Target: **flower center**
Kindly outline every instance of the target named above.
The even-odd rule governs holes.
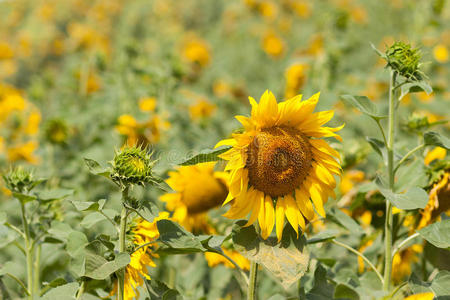
[[[254,138],[248,149],[248,156],[246,166],[249,176],[249,183],[257,189],[273,197],[283,196],[293,192],[302,183],[311,167],[312,156],[309,141],[301,132],[296,129],[289,127],[280,126],[276,127],[262,129]]]
[[[182,201],[187,206],[188,214],[195,214],[205,212],[223,203],[227,196],[228,190],[225,184],[220,180],[214,177],[213,174],[206,173],[206,174],[201,173],[195,178],[191,178],[190,182],[185,187],[185,189],[182,193]]]

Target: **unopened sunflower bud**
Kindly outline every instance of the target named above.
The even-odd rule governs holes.
[[[33,176],[31,172],[22,168],[23,167],[16,167],[18,168],[11,169],[9,173],[3,176],[5,182],[8,189],[9,189],[13,192],[23,193],[32,190],[36,184],[36,180],[33,180]]]
[[[67,141],[67,139],[69,135],[69,129],[66,123],[62,120],[56,119],[55,119],[48,121],[48,122],[45,129],[45,136],[47,140],[54,144],[62,144]]]
[[[138,147],[130,147],[122,150],[116,154],[112,163],[111,179],[121,186],[126,187],[134,184],[143,185],[155,181],[152,174],[152,169],[155,162],[151,160],[150,156],[145,149]]]
[[[401,42],[396,42],[388,48],[386,52],[387,66],[401,75],[409,79],[413,79],[420,80],[422,76],[420,75],[423,74],[419,71],[421,55],[420,50],[416,48],[412,48],[410,44],[408,44]]]

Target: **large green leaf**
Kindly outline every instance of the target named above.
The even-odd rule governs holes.
[[[328,230],[324,230],[308,239],[307,242],[308,244],[312,244],[316,243],[325,242],[329,241],[335,238],[339,233],[339,231],[334,229],[330,229]]]
[[[363,113],[375,119],[381,119],[386,117],[387,116],[380,113],[379,114],[376,104],[371,101],[368,97],[364,96],[363,96],[344,95],[340,97],[344,100],[344,102],[356,108]]]
[[[86,201],[85,202],[79,201],[71,201],[71,202],[75,207],[77,210],[82,211],[97,211],[103,209],[103,207],[106,201],[105,199],[100,199],[100,200],[96,202],[92,202]]]
[[[233,147],[229,146],[224,146],[216,149],[210,149],[202,150],[201,152],[194,156],[180,163],[179,165],[187,166],[188,165],[194,165],[200,163],[208,162],[212,161],[216,161],[220,158],[217,156],[227,151]]]
[[[109,277],[113,273],[127,266],[130,262],[130,255],[127,253],[119,253],[113,261],[104,262],[99,266],[94,269],[88,269],[88,264],[86,264],[86,272],[84,276],[94,279],[99,280],[103,280]]]
[[[60,199],[62,199],[73,194],[75,190],[69,189],[58,188],[54,189],[37,192],[36,194],[38,199],[43,202],[48,202]]]
[[[364,231],[360,225],[353,219],[349,216],[340,210],[340,209],[333,208],[327,214],[327,218],[328,218],[332,221],[346,228],[353,234],[362,234],[365,232]]]
[[[422,293],[429,292],[435,293],[434,294],[437,299],[449,299],[450,295],[450,284],[449,286],[450,278],[450,271],[442,270],[437,274],[431,282],[423,282],[413,273],[410,278],[408,282],[409,286],[414,294]]]
[[[327,281],[327,271],[322,265],[318,264],[314,273],[314,282],[313,287],[306,295],[306,300],[326,300],[333,299],[334,291],[334,286]]]
[[[430,243],[439,248],[450,248],[450,219],[446,219],[432,224],[431,224],[417,231],[420,235]]]
[[[450,139],[444,136],[441,136],[439,133],[435,132],[426,132],[424,135],[424,141],[425,145],[431,145],[438,146],[448,149],[446,150],[450,150]]]
[[[99,212],[95,211],[86,215],[81,222],[80,225],[85,228],[90,228],[98,222],[106,220],[106,217]]]
[[[149,280],[145,279],[145,283],[148,293],[150,297],[150,300],[169,300],[182,299],[181,295],[180,294],[177,290],[169,288],[166,284],[155,279]]]
[[[183,253],[188,253],[203,252],[208,249],[204,248],[200,240],[191,233],[187,231],[178,224],[172,221],[164,219],[157,221],[157,226],[160,236],[158,240],[170,248],[168,249],[163,249],[167,252],[176,253],[182,254]]]
[[[42,297],[41,296],[41,300],[49,300],[62,299],[66,300],[75,299],[75,295],[77,291],[79,286],[77,282],[74,282],[63,285],[62,285],[50,290]]]
[[[395,193],[390,190],[380,187],[380,191],[386,199],[392,203],[395,207],[406,210],[418,209],[419,208],[424,208],[428,202],[428,195],[425,190],[418,187],[413,187],[409,189],[403,194]]]

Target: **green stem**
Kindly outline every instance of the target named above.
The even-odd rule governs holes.
[[[257,299],[256,294],[256,287],[257,279],[258,265],[256,262],[252,261],[251,260],[250,270],[250,274],[249,283],[248,287],[247,300],[255,300]]]
[[[77,294],[76,300],[80,300],[82,299],[82,295],[84,294],[86,286],[86,282],[87,281],[83,280]]]
[[[25,240],[25,252],[26,256],[27,274],[27,280],[28,298],[29,300],[33,300],[34,296],[33,289],[33,257],[32,252],[33,250],[31,246],[32,242],[30,238],[29,226],[26,218],[25,211],[25,207],[23,203],[21,202],[22,223],[24,228]]]
[[[396,72],[391,70],[391,75],[389,91],[389,112],[388,141],[387,148],[388,158],[387,169],[389,181],[389,189],[394,193],[394,151],[395,129],[395,115],[396,105],[395,92],[394,88],[396,79]],[[393,239],[392,237],[393,225],[392,206],[390,202],[386,200],[385,230],[385,259],[384,278],[383,291],[389,291],[390,287],[392,267],[392,247]]]
[[[38,244],[37,248],[36,249],[34,267],[34,294],[39,295],[40,293],[40,268],[41,248],[41,244]]]
[[[413,154],[417,151],[418,151],[425,147],[425,144],[421,144],[411,150],[406,154],[402,158],[398,163],[394,170],[394,174],[403,163]]]
[[[419,233],[414,233],[414,234],[410,236],[401,242],[401,244],[400,242],[396,248],[395,247],[392,253],[392,257],[394,257],[397,252],[401,250],[401,248],[405,245],[410,241],[415,238],[419,236]]]
[[[119,242],[119,253],[125,252],[126,250],[126,239],[125,241],[126,233],[126,227],[127,223],[128,209],[124,206],[126,205],[122,205],[121,217],[120,219]],[[123,300],[124,298],[124,286],[125,272],[125,268],[122,268],[122,269],[118,271],[118,278],[119,282],[118,287],[118,298],[119,300]],[[128,197],[128,187],[123,190],[122,195],[122,202],[125,202]]]
[[[372,269],[376,274],[380,280],[383,285],[384,283],[384,281],[382,276],[375,266],[374,266],[368,258],[360,252],[347,245],[336,240],[332,240],[332,244],[333,243],[342,247],[346,248],[346,249],[362,258]]]

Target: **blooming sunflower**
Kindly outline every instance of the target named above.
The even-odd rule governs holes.
[[[220,172],[214,171],[215,162],[208,162],[190,166],[182,166],[176,171],[169,172],[169,178],[165,181],[176,193],[168,193],[161,196],[160,200],[166,203],[166,208],[174,213],[172,219],[182,225],[186,230],[194,232],[202,232],[208,234],[214,233],[214,229],[208,225],[206,214],[210,209],[220,206],[227,196],[228,190],[226,182],[227,176],[225,172]]]
[[[151,223],[145,220],[140,219],[131,232],[132,240],[136,250],[132,253],[130,262],[126,267],[124,283],[124,300],[130,300],[134,298],[139,298],[139,292],[136,287],[142,286],[144,282],[143,278],[150,279],[147,267],[157,267],[151,257],[158,257],[158,255],[151,252],[153,245],[146,245],[146,244],[155,240],[159,237],[159,233],[156,224],[157,221],[163,219],[168,219],[169,215],[167,212],[161,212],[157,218]],[[111,295],[117,293],[117,282],[116,280]],[[141,245],[145,245],[139,248]]]
[[[341,140],[340,136],[335,133],[342,128],[322,127],[333,117],[334,111],[313,112],[318,102],[319,92],[308,99],[301,102],[301,94],[278,104],[271,91],[265,91],[258,104],[253,98],[249,98],[252,108],[250,117],[236,116],[237,120],[243,124],[244,132],[233,134],[233,138],[220,141],[216,146],[231,145],[231,149],[219,156],[228,161],[224,171],[230,171],[229,183],[230,190],[224,204],[231,202],[231,206],[225,216],[234,219],[244,218],[251,212],[247,225],[252,225],[257,219],[261,230],[261,235],[265,240],[270,235],[275,224],[277,237],[281,240],[285,216],[298,235],[298,227],[305,228],[305,219],[312,220],[317,214],[325,218],[325,211],[323,207],[329,196],[335,196],[334,191],[336,184],[333,174],[340,175],[339,153],[327,144],[322,137],[334,137]]]

